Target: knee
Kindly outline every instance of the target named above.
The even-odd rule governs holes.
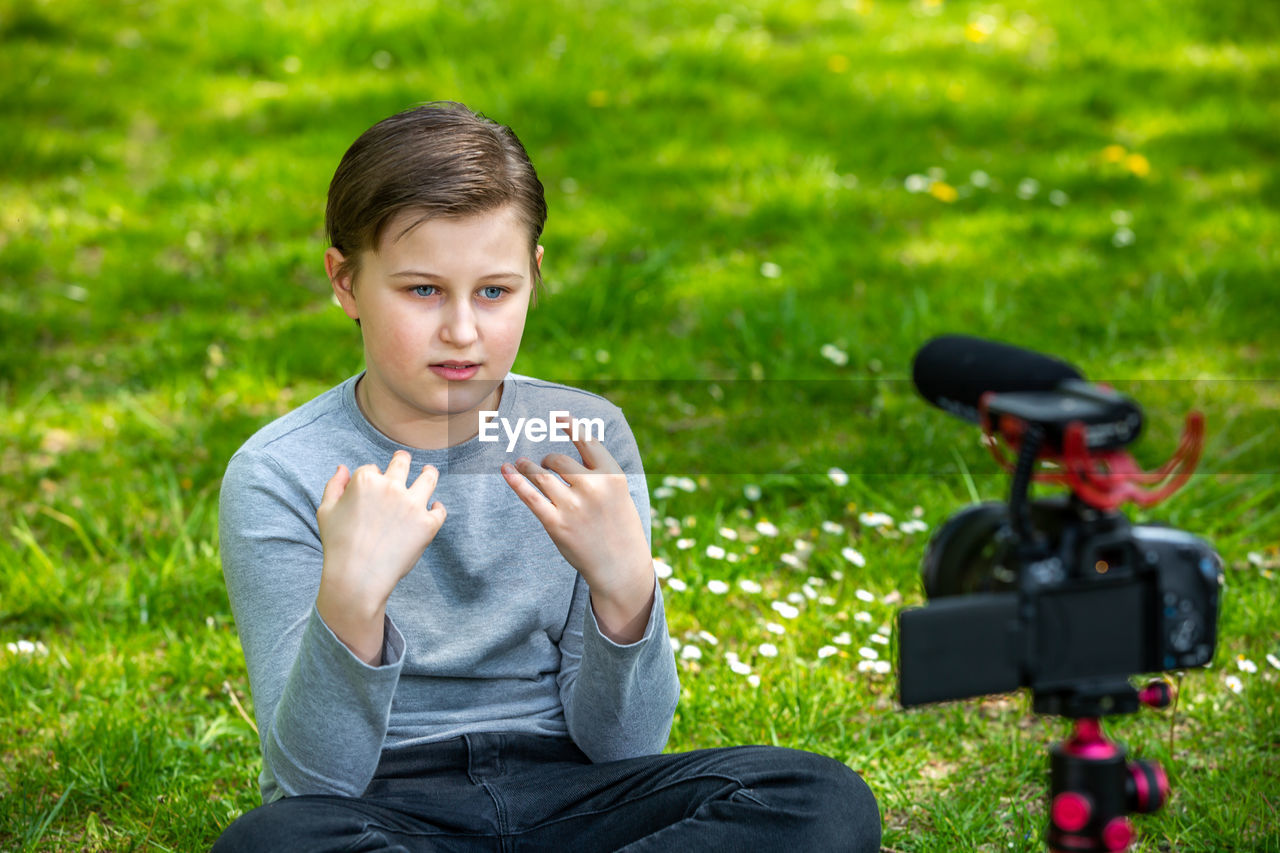
[[[875,795],[862,777],[846,765],[834,759],[818,756],[825,759],[827,765],[822,784],[825,794],[824,810],[829,816],[835,830],[832,840],[842,838],[848,849],[864,853],[876,853],[880,850],[881,832],[880,813]],[[840,849],[833,845],[824,849]]]
[[[273,808],[274,804],[265,804],[241,815],[226,828],[213,845],[210,853],[245,853],[249,851],[265,849],[281,836],[285,823],[283,809]]]
[[[779,750],[779,769],[793,788],[797,800],[791,804],[804,818],[805,849],[853,851],[857,853],[877,853],[881,838],[880,814],[875,796],[863,778],[842,762],[820,754],[798,750]]]
[[[211,853],[253,853],[266,850],[280,851],[321,848],[310,844],[326,840],[345,838],[363,831],[364,823],[336,808],[323,797],[296,797],[281,799],[254,809],[241,815],[222,834],[213,845]]]

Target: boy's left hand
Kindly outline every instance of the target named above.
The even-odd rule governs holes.
[[[651,554],[641,519],[629,492],[626,475],[601,441],[573,440],[585,464],[557,452],[544,458],[542,467],[525,458],[502,465],[501,472],[512,489],[541,522],[562,555],[584,577],[590,589],[592,605],[601,631],[615,641],[623,644],[640,640],[650,614],[655,584]]]

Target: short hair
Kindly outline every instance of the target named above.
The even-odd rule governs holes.
[[[388,223],[405,210],[419,211],[422,215],[405,232],[430,219],[464,217],[511,205],[529,233],[531,268],[536,286],[542,282],[535,255],[547,214],[544,190],[526,150],[513,131],[454,101],[430,102],[389,117],[368,128],[346,151],[330,183],[326,208],[326,228],[329,244],[345,255],[338,276],[358,274],[360,252],[378,247]]]

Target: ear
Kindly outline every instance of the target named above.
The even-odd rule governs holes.
[[[359,312],[353,290],[354,281],[351,272],[344,272],[339,277],[339,270],[345,260],[344,256],[336,247],[330,247],[325,251],[324,260],[326,273],[330,281],[336,299],[348,317],[354,320],[359,320]]]
[[[540,272],[544,253],[544,247],[540,244],[536,247],[535,258],[536,269]],[[530,306],[536,308],[538,303],[538,287],[536,283],[531,289],[530,298]]]

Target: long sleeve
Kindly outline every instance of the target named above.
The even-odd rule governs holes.
[[[642,639],[622,646],[602,635],[591,607],[588,586],[580,576],[576,583],[568,628],[561,643],[562,665],[558,680],[569,734],[588,757],[599,762],[661,752],[667,742],[679,694],[678,677],[667,631],[663,599],[655,575],[653,605]],[[651,544],[650,509],[646,481],[635,440],[620,412],[606,444],[627,475],[629,489],[648,539]]]
[[[283,796],[318,793],[359,796],[386,751],[474,732],[509,731],[572,738],[595,761],[660,752],[668,735],[679,688],[660,595],[656,593],[645,635],[638,643],[621,647],[601,635],[590,608],[588,587],[498,471],[503,461],[573,448],[542,443],[524,433],[514,447],[473,440],[439,450],[407,448],[382,435],[365,420],[354,398],[355,377],[259,430],[232,459],[223,480],[219,523],[224,577],[247,665],[264,762],[260,781],[265,803]],[[315,514],[325,483],[338,466],[385,465],[398,449],[411,452],[413,471],[429,463],[442,472],[433,497],[448,508],[448,519],[415,566],[397,585],[387,601],[382,666],[369,667],[336,638],[314,609],[324,560]],[[627,474],[630,493],[649,536],[648,493],[636,444],[620,410],[596,394],[514,375],[508,377],[498,409],[509,422],[562,410],[598,417],[607,424],[606,445]]]
[[[378,761],[401,668],[404,641],[388,617],[382,667],[371,667],[355,657],[324,623],[314,606],[323,558],[314,513],[317,497],[284,474],[267,453],[241,453],[231,461],[223,482],[220,504],[220,537],[224,576],[247,664],[262,748],[264,801],[301,794],[359,795],[372,777]]]

